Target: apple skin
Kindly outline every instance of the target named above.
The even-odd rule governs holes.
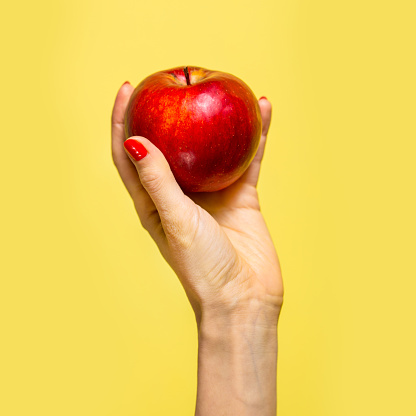
[[[184,66],[158,72],[144,79],[135,89],[131,97],[125,113],[125,131],[126,139],[132,136],[144,136],[163,152],[179,185],[185,192],[211,192],[220,190],[232,184],[245,172],[255,155],[259,144],[262,126],[260,110],[257,99],[249,87],[242,81],[231,74],[194,67],[187,67],[190,85],[188,86]]]

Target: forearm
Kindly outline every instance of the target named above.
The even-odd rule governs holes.
[[[231,316],[213,317],[203,319],[199,327],[198,378],[196,416],[276,416],[277,335],[277,315],[266,315],[263,307],[248,314]]]

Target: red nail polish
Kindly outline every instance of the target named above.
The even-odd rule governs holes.
[[[260,100],[264,99],[267,100],[267,97],[263,96],[258,99]]]
[[[127,150],[134,160],[138,161],[144,158],[148,153],[146,149],[141,143],[136,140],[132,139],[129,139],[124,142],[124,146],[126,150]]]
[[[123,86],[127,84],[131,85],[130,84],[130,83],[131,82],[127,81],[123,83]]]

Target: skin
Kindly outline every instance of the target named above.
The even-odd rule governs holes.
[[[278,257],[260,209],[257,187],[260,169],[271,119],[271,103],[264,98],[259,101],[263,127],[259,149],[251,164],[242,177],[226,189],[210,193],[184,193],[177,183],[162,152],[144,137],[133,137],[143,145],[148,153],[142,160],[136,162],[124,148],[124,113],[134,88],[126,82],[118,91],[112,114],[112,149],[113,159],[122,180],[132,198],[141,223],[156,243],[162,255],[176,273],[194,310],[198,329],[198,380],[196,410],[196,416],[226,415],[257,416],[271,416],[276,414],[277,323],[283,301],[283,287]]]

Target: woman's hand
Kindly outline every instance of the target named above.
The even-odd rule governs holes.
[[[128,139],[129,148],[135,148],[145,156],[137,161],[124,147],[124,114],[130,97],[134,89],[128,82],[120,88],[116,98],[112,116],[112,146],[113,160],[126,187],[131,196],[142,224],[155,241],[164,257],[179,277],[194,310],[199,325],[203,315],[245,314],[251,308],[259,305],[270,314],[270,319],[277,318],[283,299],[283,289],[278,258],[261,212],[256,187],[271,117],[271,105],[265,98],[259,101],[263,124],[262,134],[259,149],[249,168],[239,180],[224,190],[211,193],[183,193],[176,181],[163,154],[147,138],[135,137]]]
[[[276,410],[277,323],[283,300],[283,288],[278,258],[261,212],[256,188],[271,117],[271,104],[265,99],[260,100],[263,128],[259,149],[249,168],[240,179],[226,189],[211,193],[184,193],[178,185],[163,154],[148,140],[142,137],[129,138],[124,144],[124,112],[134,88],[126,82],[117,94],[112,117],[112,144],[113,160],[126,187],[131,196],[142,224],[155,241],[164,257],[179,277],[195,312],[198,328],[198,378],[196,416],[227,415],[256,416],[275,416]]]

